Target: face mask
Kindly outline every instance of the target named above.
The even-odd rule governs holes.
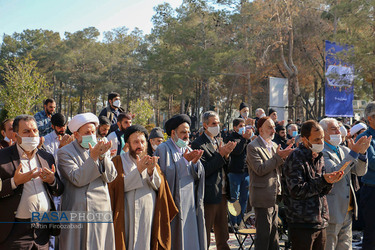
[[[89,145],[90,143],[93,148],[97,143],[96,135],[94,134],[92,135],[88,135],[82,136],[82,142],[80,144],[83,148],[88,149],[89,149]]]
[[[341,134],[333,134],[329,136],[331,137],[330,138],[329,143],[332,145],[337,147],[338,146],[341,144],[342,140]]]
[[[298,131],[293,131],[292,136],[295,137],[298,135]]]
[[[261,114],[259,118],[261,118],[266,116],[264,112],[262,115]]]
[[[22,143],[20,145],[21,148],[28,152],[30,152],[36,149],[40,142],[40,137],[21,137],[22,139]]]
[[[179,148],[183,148],[187,147],[187,144],[189,144],[185,141],[177,137],[177,138],[174,139],[175,143]]]
[[[113,106],[118,107],[116,108],[120,107],[121,103],[120,100],[116,100],[113,102]]]
[[[220,128],[218,124],[217,126],[213,127],[208,127],[208,129],[207,129],[213,137],[215,137],[219,134],[220,130]]]
[[[157,149],[158,145],[155,144],[154,146],[153,144],[151,145],[154,151]]]
[[[244,118],[248,118],[248,112],[245,112],[241,113],[241,116]]]
[[[317,153],[321,153],[319,152],[323,151],[324,147],[324,144],[313,144],[310,142],[312,146],[311,147],[311,151]]]
[[[5,141],[9,143],[10,141],[11,140],[7,137],[5,137],[4,140]]]
[[[245,127],[241,127],[238,132],[238,134],[243,135],[245,132]]]

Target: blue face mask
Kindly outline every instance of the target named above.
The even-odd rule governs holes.
[[[89,149],[89,145],[90,143],[93,148],[97,143],[96,135],[94,134],[92,135],[88,135],[82,136],[82,142],[80,144],[83,148],[88,149]]]
[[[238,132],[238,134],[243,135],[245,133],[246,129],[245,127],[241,127]]]
[[[292,136],[295,137],[298,135],[298,131],[293,131]]]
[[[179,138],[177,142],[176,141],[176,145],[180,148],[183,148],[187,147],[187,143],[183,140]]]

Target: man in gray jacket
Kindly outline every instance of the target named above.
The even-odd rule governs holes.
[[[353,212],[357,218],[357,204],[352,181],[352,175],[363,176],[367,171],[367,162],[366,151],[369,146],[371,139],[365,136],[354,144],[352,140],[349,143],[349,148],[345,146],[341,146],[342,139],[339,125],[336,119],[330,118],[326,118],[320,121],[320,124],[324,130],[324,145],[323,156],[327,173],[338,171],[345,163],[347,166],[344,170],[344,177],[338,182],[334,184],[332,190],[327,196],[329,211],[329,224],[327,228],[327,233],[326,250],[332,250],[337,249],[339,250],[352,249],[352,218]]]

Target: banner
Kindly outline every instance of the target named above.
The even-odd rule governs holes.
[[[286,120],[287,120],[288,116],[288,109],[287,111],[288,103],[288,79],[282,78],[270,77],[269,80],[269,107],[275,109],[277,112],[279,121]]]
[[[353,101],[354,95],[353,91],[354,71],[354,66],[344,62],[337,57],[336,53],[346,51],[348,50],[348,47],[343,47],[334,43],[329,41],[325,41],[325,62],[326,60],[325,69],[325,74],[326,78],[325,87],[325,115],[329,117],[353,117]]]

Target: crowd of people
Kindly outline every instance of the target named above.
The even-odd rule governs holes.
[[[365,122],[357,122],[351,126],[333,118],[325,118],[319,121],[279,121],[276,110],[270,108],[267,113],[261,108],[256,109],[255,118],[250,118],[249,106],[242,102],[239,108],[240,116],[232,121],[233,129],[221,128],[219,115],[213,111],[206,111],[202,117],[202,128],[197,131],[191,132],[191,118],[185,114],[178,114],[167,120],[162,128],[156,127],[149,132],[145,127],[131,122],[136,115],[123,111],[120,95],[113,92],[108,95],[108,106],[101,111],[99,117],[91,113],[76,114],[70,121],[61,113],[55,113],[56,103],[52,98],[44,101],[44,109],[33,116],[21,114],[13,119],[1,121],[0,165],[0,249],[150,249],[208,249],[210,245],[210,234],[213,229],[217,249],[230,249],[228,242],[229,237],[228,222],[236,228],[241,227],[245,212],[253,210],[255,214],[255,250],[279,249],[278,223],[280,208],[285,211],[288,236],[293,249],[352,249],[352,222],[362,217],[363,249],[375,249],[375,142],[372,138],[375,134],[375,102],[369,103],[365,110]],[[90,212],[111,211],[113,223],[81,223],[80,227],[69,228],[45,227],[32,219],[32,213],[51,211]],[[228,206],[239,203],[240,211],[238,216],[228,214]]]

